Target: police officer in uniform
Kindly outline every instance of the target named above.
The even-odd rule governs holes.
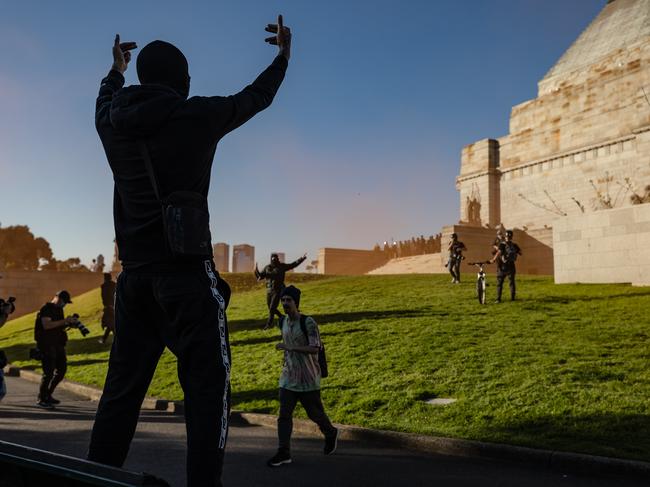
[[[447,264],[448,269],[452,277],[452,284],[460,283],[460,265],[463,258],[462,252],[467,250],[466,246],[460,241],[459,241],[456,233],[452,233],[451,240],[448,245],[449,258]]]
[[[500,303],[501,299],[504,279],[508,276],[511,298],[512,302],[515,300],[516,290],[515,278],[516,272],[515,262],[518,256],[522,255],[520,247],[513,241],[513,234],[512,230],[507,230],[505,240],[498,244],[497,251],[490,262],[497,262],[497,297],[494,303]]]

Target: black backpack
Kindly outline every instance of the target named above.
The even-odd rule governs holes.
[[[321,378],[328,378],[328,366],[325,348],[324,344],[321,339],[321,344],[318,353],[318,361],[321,372]],[[300,320],[300,324],[301,330],[305,336],[308,341],[308,336],[306,326],[306,322],[307,316],[302,314],[301,313]],[[281,319],[280,324],[280,329],[283,322]]]
[[[320,347],[318,353],[318,360],[321,371],[321,378],[328,378],[328,367],[326,355],[325,346],[321,338],[320,343]],[[306,326],[306,322],[307,316],[301,314],[300,319],[300,326],[303,333],[308,341],[308,336]],[[320,340],[320,333],[319,338]]]

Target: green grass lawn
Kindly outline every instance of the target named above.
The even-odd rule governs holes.
[[[317,319],[327,348],[331,376],[324,381],[323,399],[333,421],[376,428],[562,450],[650,461],[650,318],[650,289],[619,285],[554,285],[549,278],[519,277],[519,302],[481,306],[477,303],[469,276],[461,286],[451,286],[447,276],[420,275],[343,277],[323,279],[291,274],[287,279],[302,288],[301,310]],[[238,410],[277,413],[277,383],[283,356],[273,348],[278,339],[278,330],[261,331],[266,314],[264,290],[247,278],[229,276],[236,288],[229,310],[233,363],[233,404]],[[68,379],[101,386],[105,375],[108,350],[96,341],[100,332],[99,290],[77,297],[69,312],[78,312],[94,334],[84,340],[74,329],[70,334]],[[0,345],[15,365],[38,367],[36,362],[25,360],[31,343],[34,314],[12,321],[0,330]],[[181,400],[173,355],[164,354],[149,392],[153,396]],[[429,406],[422,401],[434,397],[456,398],[458,402],[445,406]],[[494,283],[487,289],[493,299]]]

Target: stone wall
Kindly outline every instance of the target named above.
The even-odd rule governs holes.
[[[539,230],[535,232],[525,232],[519,229],[513,229],[513,241],[519,245],[522,251],[522,256],[518,258],[516,265],[518,273],[523,274],[546,275],[552,275],[554,267],[553,260],[552,233],[550,229]],[[461,273],[475,273],[476,267],[469,265],[469,262],[486,261],[493,257],[492,250],[497,230],[464,225],[443,226],[442,235],[442,246],[441,261],[443,266],[448,257],[447,248],[452,233],[457,233],[459,240],[465,244],[468,250],[464,254],[466,258],[461,265]],[[488,273],[494,274],[496,270],[496,265],[487,266]]]
[[[554,245],[550,237],[553,226],[592,217],[600,218],[603,210],[632,208],[631,195],[644,195],[646,186],[650,185],[650,0],[617,0],[607,4],[598,16],[539,83],[538,97],[511,108],[509,135],[496,139],[484,139],[466,146],[462,152],[460,173],[455,184],[460,194],[460,222],[468,221],[468,204],[480,199],[480,226],[502,224],[507,228],[518,228],[524,230],[531,251],[526,253],[526,266],[530,273],[550,273],[548,251]]]
[[[553,242],[555,253],[555,283],[583,282],[588,283],[631,283],[635,285],[650,285],[650,203],[626,208],[605,210],[582,216],[561,219],[555,224],[553,232]]]
[[[440,253],[432,253],[392,259],[382,266],[372,270],[367,274],[374,275],[416,274],[444,274],[448,272],[442,261]]]
[[[551,227],[560,219],[566,216],[580,216],[603,208],[598,193],[604,198],[609,197],[613,206],[618,207],[630,206],[632,191],[643,195],[643,188],[650,183],[650,126],[627,136],[566,153],[562,153],[545,160],[532,161],[528,164],[509,169],[501,169],[501,214],[504,226],[535,228]]]
[[[39,309],[59,291],[64,289],[69,291],[73,300],[77,296],[100,286],[103,281],[103,273],[80,272],[30,271],[2,271],[0,282],[0,296],[4,299],[10,296],[16,297],[16,310],[11,317],[15,317],[32,312]]]
[[[334,275],[361,275],[366,273],[383,265],[387,260],[383,252],[378,252],[370,250],[344,249],[336,248],[319,248],[318,267],[319,274]]]

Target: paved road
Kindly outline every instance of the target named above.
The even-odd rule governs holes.
[[[352,442],[340,442],[335,456],[323,457],[321,439],[297,437],[292,445],[294,464],[273,470],[265,466],[265,461],[274,451],[276,445],[275,430],[262,427],[235,425],[231,428],[224,470],[224,483],[227,487],[302,486],[316,487],[419,486],[470,487],[579,487],[633,487],[649,484],[645,482],[615,478],[600,478],[570,475],[515,464],[437,455],[421,455],[406,451],[380,448]],[[95,402],[84,400],[62,390],[55,395],[63,402],[55,411],[41,410],[35,406],[37,385],[17,378],[8,378],[8,395],[0,404],[0,440],[12,442],[82,458],[86,450],[96,406]],[[182,418],[164,412],[144,411],[125,468],[135,471],[147,471],[166,479],[175,487],[184,485],[184,462],[185,432]]]

